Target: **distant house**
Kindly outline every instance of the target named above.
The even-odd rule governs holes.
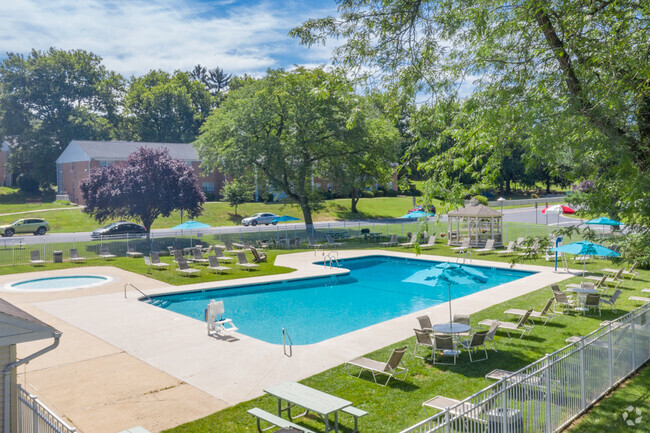
[[[4,432],[18,432],[17,408],[20,403],[23,407],[23,416],[28,420],[32,418],[32,414],[27,414],[27,407],[18,400],[18,390],[16,370],[19,366],[57,347],[61,336],[60,332],[26,312],[0,298],[0,369],[3,373],[0,383],[0,399],[2,406],[0,417]],[[16,354],[16,344],[48,339],[54,339],[51,345],[18,360]]]
[[[3,186],[13,186],[13,173],[9,170],[8,163],[11,152],[11,148],[9,143],[7,141],[3,141],[0,147],[0,184]]]
[[[217,171],[205,174],[199,166],[200,161],[194,147],[187,143],[159,143],[116,141],[94,141],[72,140],[56,161],[57,177],[57,195],[67,195],[70,201],[79,204],[85,203],[79,188],[81,181],[89,177],[89,173],[94,169],[125,161],[129,155],[141,147],[156,148],[167,148],[172,158],[183,160],[194,169],[198,176],[203,192],[210,194],[214,194],[216,198],[220,198],[219,193],[225,182],[225,176]]]

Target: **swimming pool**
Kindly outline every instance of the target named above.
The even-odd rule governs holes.
[[[92,275],[82,275],[80,276],[72,276],[52,277],[26,280],[12,283],[6,287],[6,289],[24,291],[56,291],[69,290],[92,287],[103,284],[109,281],[108,277]]]
[[[446,285],[432,286],[422,278],[430,268],[439,263],[425,260],[380,256],[368,256],[360,258],[339,260],[341,267],[349,269],[351,273],[345,275],[313,278],[154,296],[150,302],[157,306],[203,321],[205,309],[210,299],[224,300],[226,316],[232,319],[242,334],[274,344],[282,344],[282,327],[287,329],[295,345],[312,344],[382,322],[434,306],[447,301],[448,290]],[[534,272],[474,266],[466,266],[484,276],[483,282],[469,281],[465,284],[456,284],[451,287],[452,300],[461,297],[534,274]]]

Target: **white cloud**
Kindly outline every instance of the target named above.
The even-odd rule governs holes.
[[[243,6],[232,0],[220,0],[209,3],[200,3],[193,0],[70,0],[2,0],[0,4],[0,14],[3,18],[0,28],[0,53],[11,52],[27,53],[33,48],[43,50],[52,46],[62,49],[85,49],[101,56],[106,66],[125,75],[142,74],[151,69],[176,70],[188,70],[198,63],[210,67],[220,66],[228,73],[249,73],[257,75],[268,68],[289,67],[295,63],[329,63],[330,49],[321,47],[309,50],[287,35],[289,30],[305,21],[308,13],[323,17],[323,12],[280,8],[282,1],[277,4],[265,3]]]

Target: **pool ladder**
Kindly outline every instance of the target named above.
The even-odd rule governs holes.
[[[282,335],[283,347],[284,355],[288,357],[292,357],[292,341],[290,336],[287,330],[283,326],[282,331]],[[289,350],[287,354],[287,351],[287,341],[288,339]]]
[[[336,251],[330,251],[326,253],[325,252],[323,253],[324,259],[324,261],[327,267],[330,268],[334,267],[335,264],[337,268],[341,266],[338,260],[338,252]]]
[[[148,301],[153,303],[154,301],[152,298],[141,290],[131,283],[126,283],[124,286],[124,296],[125,300],[127,298],[126,291],[127,287],[130,286],[136,290],[144,296]]]
[[[464,264],[469,256],[469,258],[470,264],[472,260],[471,254],[472,256],[472,254],[471,250],[467,249],[468,250],[463,250],[459,251],[457,261],[457,263],[460,262],[461,258],[462,258],[462,263]]]

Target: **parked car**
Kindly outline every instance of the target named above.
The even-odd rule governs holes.
[[[112,223],[106,226],[95,230],[91,233],[91,237],[96,238],[104,236],[120,235],[133,234],[143,234],[147,233],[146,228],[141,225],[135,223],[122,221]]]
[[[17,220],[10,224],[0,226],[0,235],[10,237],[17,233],[32,233],[35,235],[44,235],[50,228],[48,222],[42,219],[32,218],[26,218]]]
[[[272,220],[279,217],[278,215],[271,213],[257,213],[249,217],[247,217],[242,220],[242,223],[245,227],[250,225],[255,226],[259,224],[263,224],[267,225],[272,224],[276,226],[277,222],[272,222]]]

